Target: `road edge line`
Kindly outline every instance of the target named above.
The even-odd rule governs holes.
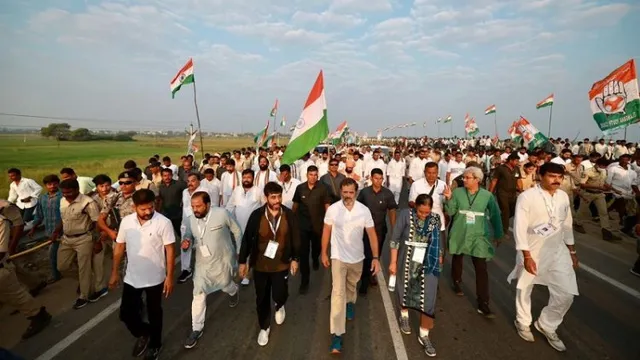
[[[51,360],[57,356],[74,343],[84,335],[95,327],[120,308],[121,302],[121,298],[108,306],[86,323],[75,330],[70,334],[51,347],[45,352],[36,358],[35,360]],[[180,264],[180,256],[178,256],[175,261],[175,265]]]
[[[391,300],[385,279],[382,271],[377,274],[378,283],[378,287],[380,290],[387,318],[397,360],[408,360],[408,356],[400,330],[396,319],[392,301]]]
[[[632,288],[596,270],[587,265],[580,263],[578,269],[581,269],[602,280],[630,295],[639,300],[640,300],[640,292],[639,292]]]

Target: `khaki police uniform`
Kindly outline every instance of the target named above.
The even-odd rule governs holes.
[[[110,254],[112,258],[113,250],[113,241],[106,234],[102,241],[102,251],[93,254],[92,263],[93,277],[92,279],[93,291],[99,291],[106,287],[108,279],[107,276],[109,273],[111,263],[108,259]],[[103,200],[97,192],[91,196],[98,206],[99,210],[101,211],[118,196],[116,190],[112,190]],[[107,225],[111,227],[111,224],[115,222],[110,215],[106,220]],[[96,241],[100,241],[100,232],[96,231],[94,235]]]
[[[94,224],[98,219],[100,212],[97,203],[90,197],[79,193],[77,198],[70,203],[64,198],[61,199],[60,207],[63,229],[63,234],[60,240],[60,246],[58,252],[58,270],[62,273],[68,272],[71,268],[74,261],[77,257],[78,267],[78,276],[80,288],[80,294],[79,298],[86,300],[91,292],[92,278],[93,240],[93,232]]]
[[[8,256],[11,226],[10,221],[2,215],[0,215],[0,306],[7,305],[19,310],[23,314],[28,317],[36,316],[40,311],[40,305],[29,293],[26,287],[19,282],[15,270],[15,266],[8,261]]]
[[[575,202],[575,195],[574,190],[578,190],[578,185],[582,176],[584,169],[582,165],[576,165],[572,163],[568,163],[564,165],[567,174],[565,174],[564,179],[560,187],[560,189],[564,191],[568,194],[572,216],[575,220],[576,217]],[[573,221],[577,224],[579,223]]]
[[[610,222],[605,197],[603,190],[597,189],[583,189],[581,192],[581,200],[576,219],[576,224],[579,224],[579,222],[590,217],[589,205],[593,202],[596,207],[600,221],[601,228],[611,231]],[[607,173],[605,169],[600,169],[595,165],[584,172],[580,182],[582,184],[601,187],[606,183]]]

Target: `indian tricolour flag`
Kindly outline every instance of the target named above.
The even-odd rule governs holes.
[[[329,136],[329,139],[334,140],[342,138],[342,137],[347,129],[348,129],[348,126],[347,121],[344,121],[340,124],[339,124],[335,131]]]
[[[285,127],[286,125],[286,120],[284,115],[283,115],[280,123],[280,127]]]
[[[329,132],[327,117],[327,111],[322,71],[320,71],[314,85],[309,94],[301,115],[296,124],[296,128],[291,136],[290,141],[281,160],[281,164],[290,164],[299,159],[327,137]]]
[[[270,113],[271,118],[272,117],[276,117],[278,109],[279,102],[277,98],[275,101],[275,103]]]
[[[548,97],[541,101],[536,104],[536,109],[544,108],[545,107],[552,106],[554,102],[554,94],[552,94],[548,96]]]
[[[542,145],[549,140],[545,136],[534,127],[528,120],[521,116],[519,120],[515,124],[516,129],[516,133],[520,134],[524,140],[524,146],[531,150]]]
[[[491,105],[485,109],[485,115],[490,115],[488,114],[496,113],[496,105],[494,104],[495,105]]]
[[[519,145],[522,139],[521,135],[518,131],[518,122],[516,121],[512,123],[508,130],[508,133],[514,143]]]
[[[632,59],[615,70],[606,77],[598,82],[594,83],[589,93],[590,105],[594,119],[605,135],[610,134],[615,131],[640,121],[640,99],[636,69],[634,59]]]
[[[254,141],[256,148],[262,147],[267,142],[268,138],[268,132],[270,120],[267,120],[266,126],[254,136]]]
[[[452,121],[452,116],[450,115],[446,117],[444,121],[444,123],[447,123]]]
[[[171,93],[173,99],[175,97],[175,93],[180,90],[183,84],[187,84],[194,83],[193,62],[191,57],[186,64],[180,70],[173,79],[170,84]]]

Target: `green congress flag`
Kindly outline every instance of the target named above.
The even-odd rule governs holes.
[[[615,70],[605,78],[593,84],[592,88],[589,92],[590,104],[594,119],[603,133],[607,135],[612,133],[619,129],[623,128],[640,121],[640,100],[635,62],[632,58],[631,60]]]
[[[524,146],[528,148],[530,151],[542,145],[548,141],[547,137],[545,136],[534,127],[528,120],[521,116],[519,120],[516,123],[516,131],[521,135],[524,140]]]
[[[281,160],[281,164],[291,164],[300,158],[321,142],[327,138],[329,131],[327,116],[327,111],[322,70],[321,70],[309,94],[301,115],[296,124],[296,128],[291,136],[290,141]]]

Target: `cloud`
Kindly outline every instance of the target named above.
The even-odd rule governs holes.
[[[310,46],[327,41],[333,36],[327,33],[323,33],[297,28],[284,22],[263,22],[253,24],[235,25],[224,28],[231,33],[265,39],[271,43],[287,45],[305,45]]]
[[[329,11],[318,13],[300,11],[296,11],[292,17],[292,21],[297,24],[302,25],[312,24],[319,25],[326,27],[337,27],[347,29],[361,25],[365,23],[366,19],[357,15],[345,14],[340,14]]]
[[[393,6],[390,0],[333,0],[329,8],[331,10],[349,11],[366,12],[384,12],[392,10]]]
[[[398,40],[403,39],[412,35],[415,33],[414,22],[411,18],[405,17],[400,17],[396,18],[391,18],[375,24],[371,29],[368,35],[377,39],[388,40]]]
[[[620,20],[628,14],[632,9],[631,5],[624,3],[614,3],[603,5],[596,5],[591,3],[584,6],[582,9],[572,12],[571,16],[566,20],[565,25],[570,26],[578,26],[591,28],[605,26],[612,26],[618,24]]]

